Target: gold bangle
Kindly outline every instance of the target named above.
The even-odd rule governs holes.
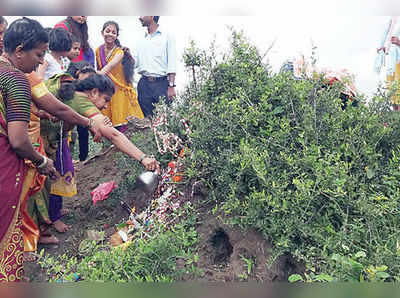
[[[46,166],[48,162],[48,161],[47,157],[43,156],[43,160],[40,165],[37,165],[36,168],[40,170],[41,169],[45,167],[46,167]]]

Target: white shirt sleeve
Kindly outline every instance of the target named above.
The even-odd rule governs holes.
[[[167,47],[167,65],[168,63],[167,73],[176,73],[177,65],[177,61],[176,42],[175,37],[171,34],[169,32],[168,36]]]

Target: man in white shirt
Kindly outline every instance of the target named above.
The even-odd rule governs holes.
[[[139,19],[143,26],[148,28],[144,37],[138,41],[135,56],[136,67],[141,75],[137,88],[138,90],[138,100],[145,117],[153,115],[154,104],[160,100],[160,97],[165,99],[169,104],[176,95],[175,86],[176,65],[177,61],[176,44],[174,36],[160,28],[158,21],[160,16],[141,16]]]

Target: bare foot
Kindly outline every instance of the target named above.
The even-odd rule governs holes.
[[[62,216],[66,215],[70,213],[70,210],[66,208],[62,208],[60,211]]]
[[[41,237],[40,235],[38,242],[41,244],[59,244],[59,242],[58,238],[53,235],[47,236],[42,235]]]
[[[36,253],[32,252],[24,252],[23,255],[23,261],[26,262],[33,262],[37,260],[38,259],[38,255]]]
[[[40,237],[43,236],[51,236],[50,230],[49,232],[47,228],[46,230],[40,231]]]
[[[70,227],[71,226],[67,225],[60,220],[58,220],[53,223],[54,228],[60,233],[64,233],[70,229]]]
[[[47,224],[42,224],[40,227],[40,236],[51,236],[51,234],[49,230],[50,227],[52,223],[49,224],[45,223]]]

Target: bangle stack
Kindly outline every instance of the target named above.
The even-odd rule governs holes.
[[[45,168],[46,167],[48,162],[48,158],[44,156],[43,155],[43,160],[40,164],[35,167],[40,170],[41,169]]]
[[[89,118],[89,122],[88,127],[89,129],[93,127],[94,124],[94,120],[91,118]]]

